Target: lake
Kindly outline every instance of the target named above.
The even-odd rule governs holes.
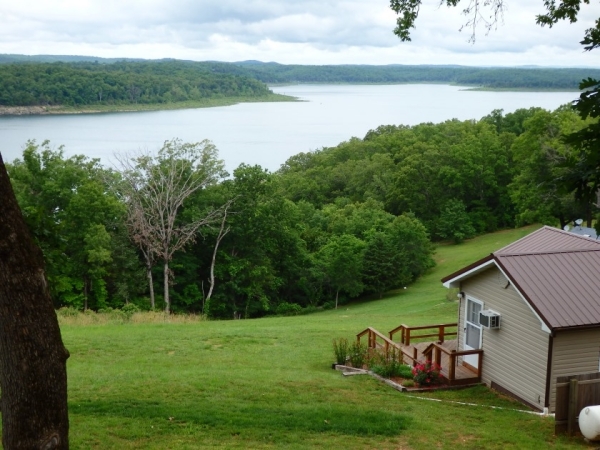
[[[414,85],[296,85],[271,88],[275,92],[295,96],[305,101],[284,103],[248,103],[223,107],[148,112],[0,117],[0,150],[6,162],[21,156],[24,145],[29,138],[41,142],[47,138],[55,148],[64,144],[66,155],[81,154],[99,158],[107,165],[112,164],[114,153],[159,149],[164,141],[176,138],[191,142],[209,139],[215,143],[230,172],[241,163],[258,164],[274,172],[292,155],[336,145],[353,137],[363,137],[370,130],[382,125],[413,125],[424,122],[440,122],[454,118],[462,120],[479,119],[495,109],[503,109],[505,113],[536,106],[552,110],[577,98],[577,92],[515,92],[469,91],[457,86],[418,84]]]

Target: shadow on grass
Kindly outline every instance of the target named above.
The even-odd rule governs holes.
[[[273,432],[287,432],[332,433],[356,436],[396,436],[408,427],[413,419],[405,415],[390,411],[374,413],[372,409],[366,409],[317,404],[313,406],[302,405],[252,406],[233,406],[229,409],[223,405],[216,406],[212,404],[174,404],[151,401],[130,400],[132,401],[82,401],[69,405],[69,414],[96,417],[103,417],[150,420],[168,420],[172,418],[178,426],[184,424],[205,427],[224,428],[240,431],[252,429]]]

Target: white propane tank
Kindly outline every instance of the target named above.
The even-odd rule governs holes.
[[[579,427],[584,437],[590,440],[596,440],[600,439],[600,404],[595,406],[590,406],[586,407],[580,412],[579,419]]]

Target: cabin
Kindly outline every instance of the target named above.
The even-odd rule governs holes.
[[[455,364],[479,373],[482,382],[494,389],[507,394],[539,411],[554,412],[556,401],[556,377],[600,372],[600,241],[550,227],[544,227],[466,267],[441,279],[445,287],[459,289],[458,326],[456,349],[460,355]],[[464,354],[479,349],[480,353]]]

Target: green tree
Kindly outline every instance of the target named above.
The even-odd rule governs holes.
[[[363,291],[364,287],[362,280],[362,265],[365,243],[354,236],[346,234],[332,237],[327,244],[321,248],[316,257],[325,275],[328,284],[332,287],[335,292],[335,307],[337,310],[340,291],[344,292],[352,298],[357,296]]]
[[[222,262],[215,270],[215,276],[219,281],[219,287],[209,304],[209,314],[218,317],[231,317],[235,314],[247,317],[260,316],[274,311],[278,302],[305,304],[307,300],[298,286],[306,286],[311,264],[305,243],[300,236],[302,229],[300,212],[295,204],[281,195],[274,175],[259,166],[241,164],[234,172],[234,178],[224,183],[227,195],[236,199],[231,211],[229,223],[231,230],[223,239],[217,258]]]
[[[472,225],[469,216],[466,211],[465,205],[462,201],[454,199],[450,199],[446,204],[443,209],[437,224],[437,234],[444,239],[451,239],[457,244],[462,242],[466,239],[471,238],[475,235],[475,230]]]
[[[590,216],[592,211],[592,201],[577,201],[572,189],[565,189],[561,181],[567,171],[566,162],[577,157],[578,151],[564,141],[563,136],[584,128],[587,124],[571,109],[564,107],[552,112],[541,110],[524,122],[524,131],[513,143],[512,150],[516,174],[509,186],[510,193],[516,208],[517,224],[521,225],[538,222],[550,224],[554,224],[558,221],[563,227],[575,219]]]
[[[110,173],[101,167],[98,161],[79,156],[64,158],[62,149],[53,150],[48,141],[38,145],[32,140],[23,151],[23,160],[16,160],[9,167],[12,182],[28,226],[43,251],[47,266],[49,286],[57,307],[65,305],[87,308],[90,294],[94,300],[93,307],[104,306],[109,296],[109,277],[122,272],[122,268],[114,265],[123,263],[130,264],[122,259],[113,260],[112,255],[114,251],[127,252],[128,244],[118,250],[112,239],[123,225],[124,207],[107,187],[107,180],[111,180]]]

